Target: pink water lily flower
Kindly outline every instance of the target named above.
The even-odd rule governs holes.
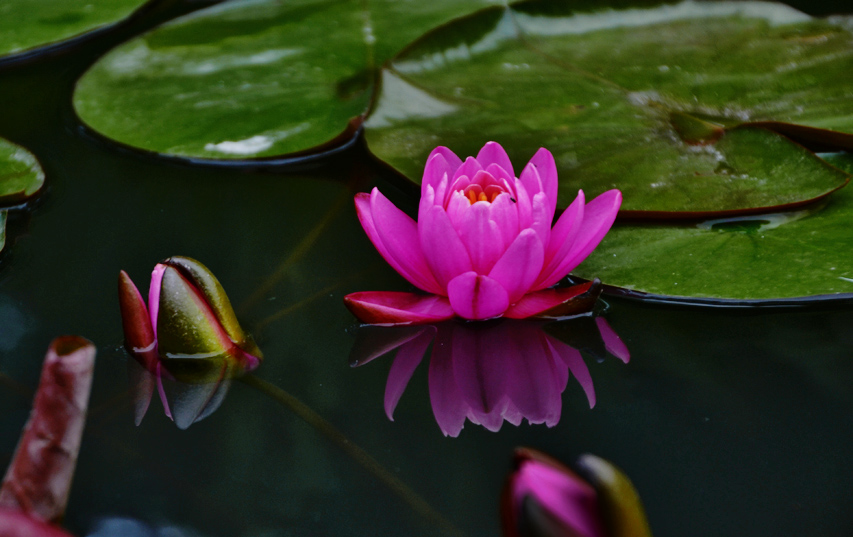
[[[370,194],[360,193],[355,196],[356,209],[363,228],[379,252],[392,267],[411,283],[430,295],[394,292],[359,292],[345,297],[346,306],[363,322],[372,324],[433,323],[456,316],[472,320],[500,317],[525,318],[551,312],[580,292],[572,288],[548,289],[563,278],[592,252],[610,228],[621,204],[622,194],[617,190],[607,191],[586,204],[582,190],[552,227],[557,201],[557,171],[553,156],[544,148],[537,151],[517,178],[508,155],[498,143],[488,142],[475,157],[468,157],[464,162],[446,147],[436,147],[428,158],[424,173],[417,223],[396,207],[375,188]]]

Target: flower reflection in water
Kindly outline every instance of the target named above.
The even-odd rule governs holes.
[[[552,324],[570,335],[571,345],[546,332],[543,322],[506,319],[482,323],[447,322],[436,325],[400,327],[362,326],[351,355],[352,366],[362,365],[383,354],[398,350],[390,370],[385,391],[385,411],[390,420],[408,383],[431,343],[432,347],[428,376],[431,406],[438,425],[446,436],[459,436],[466,419],[497,432],[505,420],[518,426],[524,418],[531,424],[557,425],[562,407],[562,392],[566,389],[570,376],[574,376],[585,393],[591,409],[596,402],[592,379],[579,349],[601,358],[608,352],[627,364],[630,357],[626,347],[603,317],[587,317]]]

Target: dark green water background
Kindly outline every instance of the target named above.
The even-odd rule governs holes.
[[[0,135],[33,150],[47,171],[48,188],[31,209],[10,214],[8,245],[0,260],[0,467],[6,467],[28,414],[44,353],[53,336],[78,333],[97,343],[98,355],[90,412],[65,524],[76,535],[92,535],[105,520],[130,517],[155,528],[177,525],[186,536],[440,535],[439,522],[421,513],[328,438],[267,395],[238,381],[217,413],[182,432],[163,415],[156,399],[140,427],[134,427],[116,291],[118,270],[127,270],[144,292],[152,265],[171,254],[195,257],[212,269],[229,293],[244,327],[255,335],[267,358],[255,375],[300,399],[400,480],[466,536],[499,535],[498,498],[514,446],[529,445],[568,462],[587,451],[612,460],[631,477],[643,498],[655,536],[850,536],[853,532],[851,446],[853,421],[853,312],[849,306],[832,304],[784,310],[691,309],[610,299],[609,321],[633,354],[629,364],[586,357],[599,402],[591,411],[579,386],[571,379],[563,397],[562,419],[556,427],[505,424],[498,434],[469,423],[458,438],[444,438],[431,413],[425,361],[415,373],[391,423],[383,413],[383,395],[390,357],[353,369],[347,362],[358,324],[341,303],[350,291],[406,289],[405,282],[382,262],[360,228],[351,203],[352,193],[376,184],[410,211],[417,201],[372,163],[361,144],[295,172],[280,168],[195,166],[127,151],[88,132],[75,118],[69,102],[74,82],[90,63],[116,43],[182,11],[185,7],[150,16],[64,52],[0,68]],[[796,6],[820,14],[845,7],[828,3]],[[572,327],[554,328],[563,338]]]

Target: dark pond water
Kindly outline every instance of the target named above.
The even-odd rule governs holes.
[[[0,68],[0,135],[31,149],[45,166],[50,187],[29,210],[11,213],[7,248],[0,257],[0,467],[6,467],[28,413],[45,349],[54,336],[77,333],[97,343],[98,355],[90,412],[64,526],[76,535],[296,536],[331,535],[499,535],[498,498],[515,446],[532,446],[567,462],[590,452],[615,462],[638,486],[655,536],[784,535],[853,535],[853,513],[849,509],[853,469],[848,462],[853,428],[853,310],[846,304],[770,310],[703,309],[656,305],[608,298],[607,321],[631,352],[628,364],[606,352],[596,323],[589,319],[541,326],[509,327],[524,337],[554,337],[582,351],[565,386],[534,410],[554,426],[504,423],[497,433],[468,421],[456,439],[443,434],[478,396],[460,384],[457,394],[431,400],[430,384],[446,365],[424,359],[405,380],[417,362],[385,356],[352,368],[349,354],[358,337],[358,324],[342,304],[343,295],[359,290],[406,289],[404,281],[380,259],[360,228],[351,203],[352,193],[378,183],[400,205],[413,209],[417,200],[373,164],[360,144],[295,173],[284,169],[193,166],[123,150],[90,134],[75,121],[69,102],[74,80],[97,55],[174,11],[94,40],[66,53]],[[118,270],[125,269],[143,290],[155,262],[175,254],[195,257],[211,268],[226,288],[246,329],[254,334],[266,358],[254,375],[235,381],[217,411],[183,431],[165,416],[156,399],[140,425],[135,427],[128,368],[134,365],[123,350],[116,290]],[[385,415],[386,386],[389,400],[399,399],[391,422]],[[492,338],[475,330],[458,338]],[[182,399],[192,413],[193,398]]]

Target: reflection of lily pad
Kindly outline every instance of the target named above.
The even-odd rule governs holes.
[[[21,147],[0,139],[0,206],[18,203],[35,194],[42,186],[44,182],[44,174],[39,164],[33,155]]]
[[[141,0],[37,0],[3,0],[0,4],[0,56],[18,53],[41,46],[69,39],[77,35],[120,20],[126,17],[145,2]]]
[[[769,300],[818,295],[853,294],[853,252],[849,246],[853,237],[849,223],[853,217],[853,191],[846,187],[829,197],[824,206],[783,213],[706,221],[697,225],[615,225],[594,253],[575,270],[573,274],[586,278],[599,277],[605,284],[656,295],[685,297]]]
[[[232,159],[286,154],[307,150],[334,139],[347,128],[348,120],[364,114],[371,96],[377,66],[405,44],[436,24],[490,3],[486,0],[437,0],[426,2],[383,0],[373,2],[312,0],[282,2],[278,0],[236,0],[209,8],[177,20],[113,50],[80,80],[74,99],[77,112],[86,123],[106,136],[137,148],[181,156]]]
[[[853,51],[849,29],[824,20],[815,20],[784,5],[759,2],[691,2],[647,8],[602,9],[592,2],[576,13],[569,10],[578,3],[547,1],[518,3],[510,9],[488,9],[427,34],[400,54],[383,74],[383,89],[367,123],[366,136],[372,152],[417,182],[426,157],[435,145],[447,145],[459,154],[474,154],[486,139],[500,141],[520,167],[541,145],[553,151],[561,174],[561,206],[565,206],[582,187],[589,196],[617,186],[624,192],[623,211],[738,211],[788,204],[825,195],[846,182],[845,176],[824,165],[816,156],[767,132],[733,138],[722,130],[748,121],[775,120],[853,132]]]

